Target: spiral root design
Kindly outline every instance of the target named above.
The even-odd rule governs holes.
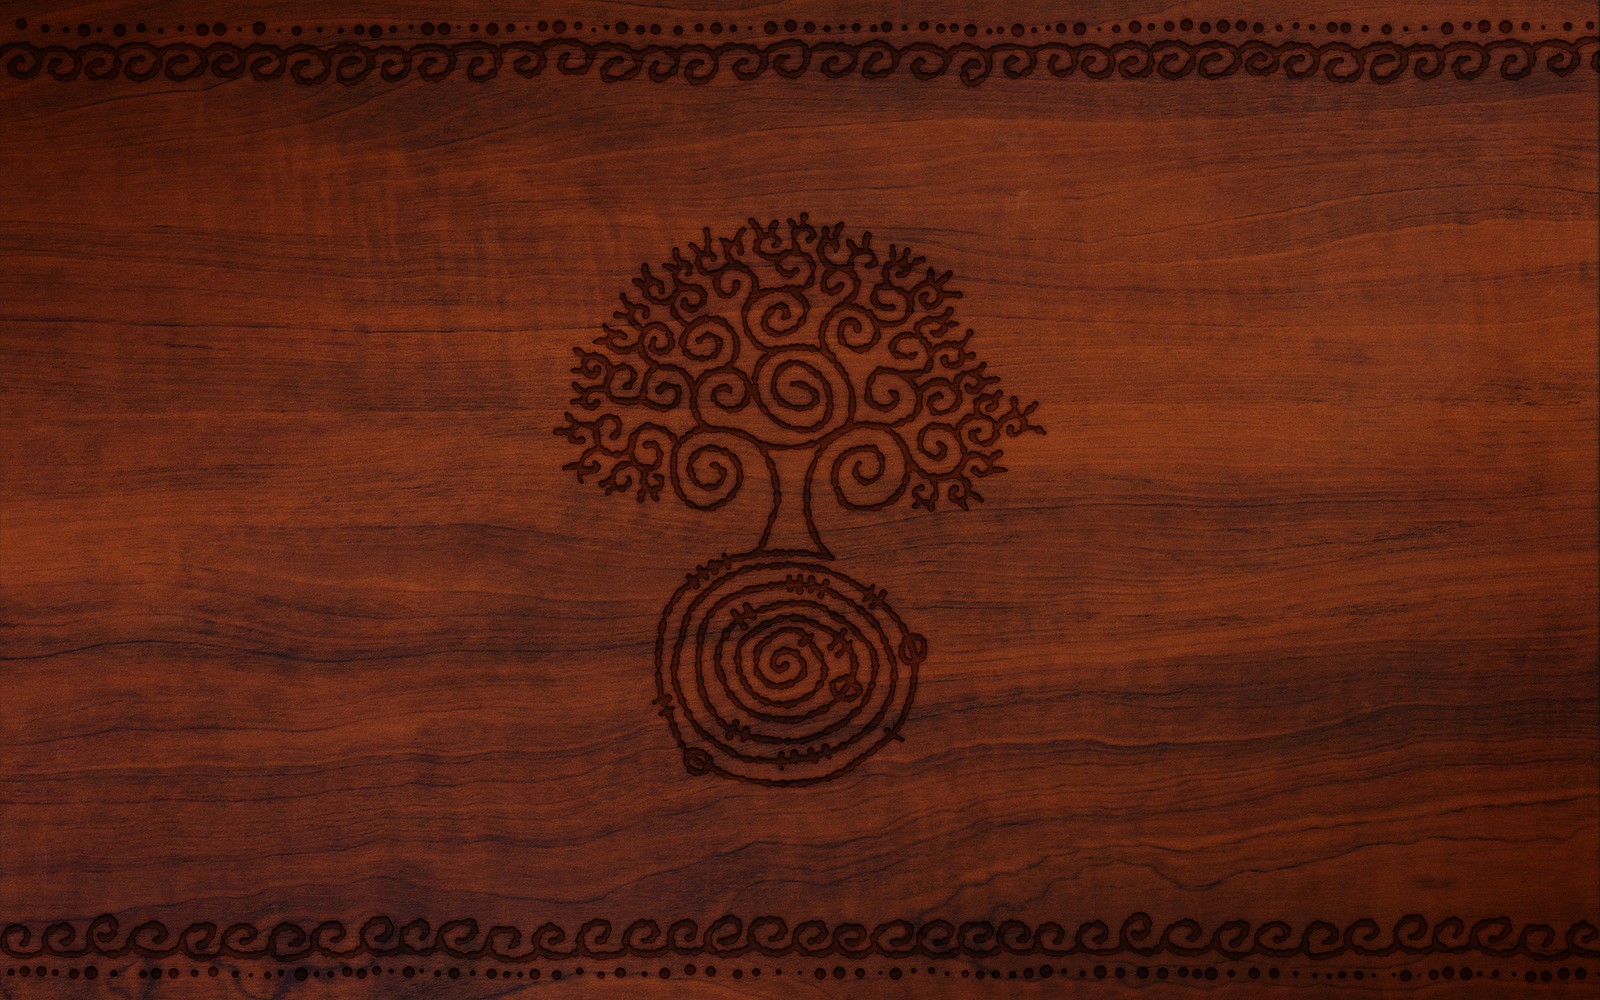
[[[926,652],[926,640],[908,630],[880,590],[863,585],[827,565],[757,554],[713,562],[690,576],[664,609],[656,646],[658,703],[681,749],[685,770],[770,785],[797,785],[821,781],[853,768],[885,743],[898,738],[914,697],[917,669]]]

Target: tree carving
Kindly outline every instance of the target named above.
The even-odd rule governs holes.
[[[832,560],[812,516],[815,502],[829,496],[846,510],[875,510],[903,502],[928,511],[982,501],[979,481],[1002,471],[1002,439],[1043,431],[1032,419],[1036,405],[1008,395],[970,348],[973,332],[956,323],[951,278],[902,246],[877,247],[870,232],[848,235],[842,224],[817,227],[804,214],[783,224],[752,221],[729,237],[714,238],[709,230],[658,268],[644,265],[593,345],[575,348],[572,408],[554,431],[579,449],[567,469],[606,492],[657,502],[669,493],[693,508],[715,511],[756,479],[770,488],[771,506],[760,541],[750,552],[717,560],[691,574],[665,610],[657,649],[658,703],[672,726],[688,769],[769,784],[797,784],[835,776],[899,733],[927,644],[889,609],[886,595],[814,560]]]

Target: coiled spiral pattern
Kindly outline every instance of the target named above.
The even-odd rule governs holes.
[[[657,702],[670,723],[688,770],[770,785],[794,785],[821,781],[849,770],[889,740],[896,739],[912,703],[918,666],[927,653],[925,639],[909,631],[879,590],[867,587],[826,565],[756,554],[716,561],[691,575],[664,610],[657,641]]]

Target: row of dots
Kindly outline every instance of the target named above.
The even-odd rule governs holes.
[[[1047,965],[1003,972],[990,969],[943,970],[942,976],[979,979],[1045,979],[1076,974],[1077,978],[1167,980],[1171,978],[1213,981],[1222,977],[1217,968],[1100,966],[1075,970]],[[363,967],[344,966],[337,970],[320,970],[304,967],[262,971],[261,979],[292,979],[296,980],[350,978],[359,980],[386,975],[414,978],[461,979],[462,968],[390,967],[375,965]],[[1585,981],[1590,973],[1583,967],[1525,971],[1520,977],[1513,971],[1509,978],[1535,983]],[[1502,979],[1502,971],[1449,966],[1427,970],[1428,980]],[[823,980],[866,979],[870,972],[859,965],[851,970],[837,965],[810,969],[790,969],[788,973]],[[1312,980],[1361,980],[1381,977],[1381,973],[1364,970],[1310,971],[1306,977]],[[540,980],[546,973],[537,968],[515,970],[489,968],[483,978]],[[665,965],[654,972],[643,968],[631,972],[620,965],[608,973],[617,980],[629,977],[671,979],[675,973]],[[42,965],[7,968],[7,976],[36,977],[60,977],[63,970]],[[140,980],[182,979],[181,969],[155,967],[138,970]],[[679,974],[686,977],[702,976],[714,978],[719,974],[715,965],[685,964]],[[897,980],[923,971],[918,966],[877,969],[875,975]],[[1251,967],[1243,973],[1251,980],[1283,978],[1280,968]],[[67,979],[97,979],[100,973],[95,965],[65,970]],[[735,981],[746,976],[761,977],[763,968],[734,968],[729,975]],[[1421,976],[1409,969],[1388,974],[1406,983]],[[232,970],[233,979],[256,978],[255,971]],[[551,981],[561,981],[568,973],[556,968],[548,972]],[[219,977],[220,969],[214,965],[205,970],[206,977]],[[1239,969],[1229,968],[1224,975],[1231,980],[1241,974]],[[585,969],[578,965],[569,974],[576,977],[585,975]],[[190,968],[189,978],[201,978],[201,968]],[[929,965],[924,974],[937,977],[941,971]],[[594,970],[592,976],[604,980],[608,970]],[[785,975],[782,967],[767,970],[773,976]],[[478,970],[469,967],[464,974],[476,978]],[[1292,969],[1289,978],[1300,978],[1302,972]],[[108,977],[118,977],[118,970],[109,970]]]
[[[1020,24],[981,26],[975,23],[921,22],[913,29],[911,23],[900,24],[899,31],[950,34],[1020,37],[1038,33],[1084,36],[1092,29],[1085,21],[1030,25]],[[718,22],[694,24],[693,31],[718,35],[724,32],[811,34],[854,33],[892,33],[895,29],[893,22],[834,24],[788,20],[780,24],[770,20],[760,27]],[[1226,34],[1230,32],[1265,34],[1269,32],[1266,23],[1224,19],[1199,21],[1187,18],[1160,22],[1160,30]],[[419,26],[407,23],[404,30],[423,34],[448,36],[453,32],[494,35],[516,33],[519,27],[513,22],[468,23],[424,22]],[[661,36],[665,31],[680,37],[686,30],[684,25],[665,27],[658,23],[647,24],[620,22],[588,26],[588,32]],[[1276,33],[1325,30],[1328,34],[1372,33],[1373,25],[1331,21],[1322,25],[1312,22],[1277,23],[1270,30]],[[269,27],[259,20],[249,27],[235,26],[231,31],[262,36],[270,32],[298,37],[307,34],[346,34],[347,27]],[[1511,34],[1519,25],[1507,19],[1495,23],[1485,20],[1458,22],[1462,32]],[[1132,34],[1158,30],[1158,22],[1133,20],[1123,24],[1092,26],[1093,32],[1119,34],[1125,30]],[[350,26],[349,33],[361,37],[378,38],[401,31],[399,24]],[[83,37],[105,33],[105,27],[82,23],[55,27],[58,33]],[[522,24],[521,31],[564,34],[569,26],[562,20]],[[193,32],[201,37],[227,35],[231,28],[224,22],[194,24]],[[1376,27],[1380,34],[1409,33],[1412,26],[1385,23]],[[164,25],[151,28],[141,21],[131,28],[135,34],[167,34]],[[1458,30],[1456,21],[1438,24],[1439,32],[1449,36]],[[125,37],[130,31],[129,25],[119,23],[110,28],[115,37]],[[27,30],[31,23],[24,17],[15,20],[16,30]],[[582,21],[574,21],[569,27],[578,33],[586,29]],[[35,27],[43,35],[53,31],[47,22]],[[1533,23],[1525,20],[1519,23],[1522,31],[1533,31]],[[1561,31],[1575,30],[1574,21],[1562,22]],[[1421,24],[1417,30],[1430,33],[1434,28]],[[178,24],[174,33],[185,33],[186,25]],[[1596,22],[1584,22],[1585,30],[1593,30]],[[1540,23],[1537,30],[1549,31],[1549,24]]]

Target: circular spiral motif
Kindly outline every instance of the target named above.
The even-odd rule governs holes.
[[[673,484],[676,491],[690,506],[703,510],[714,510],[728,503],[738,492],[744,480],[744,461],[739,454],[740,442],[730,436],[713,431],[696,431],[676,441],[671,450]]]
[[[918,666],[926,655],[926,640],[908,630],[880,590],[862,585],[827,565],[757,555],[717,561],[691,575],[667,605],[661,621],[656,652],[658,699],[692,774],[712,773],[767,785],[805,784],[831,778],[855,766],[886,742],[897,738],[912,703]]]

